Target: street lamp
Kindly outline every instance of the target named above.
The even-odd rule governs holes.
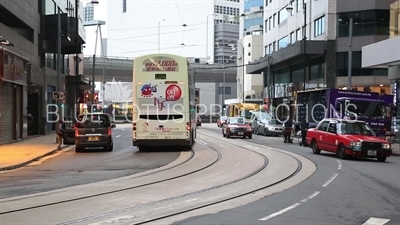
[[[160,52],[160,24],[164,21],[166,20],[164,19],[162,19],[162,20],[158,22],[158,52]]]
[[[306,88],[306,79],[307,75],[306,72],[307,62],[306,43],[307,38],[306,35],[306,28],[307,24],[306,17],[306,4],[304,0],[303,5],[304,25],[303,34],[303,56],[304,60],[303,69],[304,80],[303,81],[303,90],[307,89]],[[286,9],[289,14],[293,11],[293,7],[291,1],[286,8]]]

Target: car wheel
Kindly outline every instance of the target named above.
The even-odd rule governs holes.
[[[252,135],[249,135],[248,138],[251,139],[252,139]]]
[[[385,162],[387,158],[388,157],[379,157],[377,158],[378,162]]]
[[[80,147],[75,147],[75,151],[78,152],[83,152],[84,150],[84,148]]]
[[[338,157],[341,159],[346,159],[347,157],[346,152],[345,154],[345,149],[344,145],[340,144],[342,145],[339,145],[337,152]]]
[[[106,150],[111,152],[112,150],[113,152],[113,143],[112,145],[105,148]]]
[[[313,140],[311,146],[312,146],[312,150],[314,154],[320,154],[321,151],[318,147],[317,141],[315,140]]]

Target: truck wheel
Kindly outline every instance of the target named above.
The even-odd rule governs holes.
[[[316,154],[320,154],[321,151],[318,147],[317,141],[315,140],[313,140],[311,144],[313,153]]]

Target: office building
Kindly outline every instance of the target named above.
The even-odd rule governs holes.
[[[84,22],[89,21],[93,21],[94,19],[94,7],[91,3],[87,3],[85,7],[83,9],[83,18],[84,16],[83,20]]]
[[[65,78],[68,73],[68,54],[76,54],[76,41],[82,45],[81,31],[77,35],[73,25],[75,20],[75,1],[53,1],[31,0],[12,1],[2,0],[0,4],[0,34],[1,38],[0,58],[0,144],[21,140],[33,135],[45,134],[54,128],[54,124],[47,120],[47,104],[55,103],[52,99],[52,95],[57,86],[57,34],[62,34],[61,39],[61,78],[60,91],[65,91],[64,85],[68,87],[68,83]],[[61,19],[61,33],[57,28],[58,14]]]
[[[390,22],[389,28],[390,38],[386,40],[365,46],[362,49],[362,66],[364,69],[387,68],[388,70],[388,77],[390,81],[391,87],[391,92],[386,94],[393,94],[395,98],[394,104],[399,108],[400,98],[400,0],[392,0],[390,7]],[[397,114],[396,116],[398,122],[400,119],[400,110],[397,110]],[[396,137],[397,142],[400,138],[400,137]]]
[[[264,0],[247,0],[241,2],[240,13],[241,17],[240,30],[240,39],[237,45],[237,64],[242,66],[238,68],[237,88],[238,88],[237,98],[241,100],[248,99],[261,99],[263,94],[263,76],[260,74],[246,74],[246,64],[263,56],[263,52],[262,48],[263,44],[263,37],[262,39],[264,21],[263,17],[264,11]]]
[[[360,5],[358,1],[341,0],[337,1],[306,1],[304,5],[302,0],[280,1],[268,0],[264,9],[264,51],[267,55],[252,63],[247,69],[247,73],[264,73],[265,97],[268,104],[272,103],[274,107],[283,102],[288,102],[297,90],[311,89],[324,87],[333,88],[343,88],[347,87],[349,40],[352,40],[351,51],[352,49],[351,89],[368,90],[380,92],[382,88],[389,92],[388,68],[364,69],[361,65],[362,60],[361,53],[361,48],[366,45],[389,38],[389,20],[390,16],[389,9],[391,0],[369,0]],[[353,38],[349,39],[350,18],[353,18]],[[301,39],[306,36],[306,49],[304,52],[304,43]],[[291,12],[287,10],[288,4],[292,5]],[[305,66],[305,75],[303,71]]]

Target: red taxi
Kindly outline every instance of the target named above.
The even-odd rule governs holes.
[[[324,119],[318,124],[316,128],[312,128],[307,131],[306,143],[312,148],[313,154],[320,154],[321,150],[336,153],[340,159],[344,159],[351,157],[361,157],[376,158],[380,162],[385,162],[387,158],[391,156],[392,152],[390,144],[387,140],[377,137],[370,127],[363,121],[349,121],[338,119]]]
[[[252,130],[250,125],[246,123],[246,122],[245,118],[239,117],[229,117],[225,123],[223,123],[222,130],[222,132],[223,136],[229,138],[234,136],[246,138],[247,136],[250,140],[252,137]]]
[[[228,117],[226,116],[219,116],[221,117],[217,119],[217,125],[218,127],[222,127],[223,125],[226,121]]]

